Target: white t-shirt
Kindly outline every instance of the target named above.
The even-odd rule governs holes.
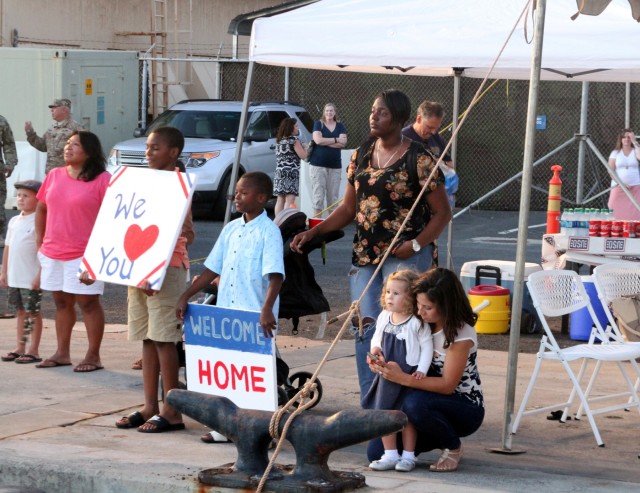
[[[6,240],[5,242],[9,249],[7,264],[7,280],[9,287],[31,289],[33,280],[37,274],[40,266],[37,256],[37,250],[35,238],[35,213],[24,215],[22,213],[10,219],[8,224]]]
[[[636,154],[635,149],[631,149],[630,155],[626,156],[622,150],[614,150],[610,155],[609,159],[615,159],[615,171],[623,183],[628,186],[640,185],[640,176],[639,163]]]

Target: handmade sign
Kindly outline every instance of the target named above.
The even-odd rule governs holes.
[[[208,305],[190,303],[184,318],[184,326],[187,386],[189,390],[228,398],[240,408],[273,411],[277,408],[277,389],[274,338],[265,338],[259,322],[260,312],[229,309]]]
[[[144,168],[121,167],[113,174],[86,249],[79,272],[86,270],[93,279],[132,286],[139,286],[148,279],[153,289],[160,290],[168,264],[180,233],[194,190],[196,177],[175,171],[163,171]]]

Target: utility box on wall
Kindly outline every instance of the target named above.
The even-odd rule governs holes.
[[[2,47],[0,51],[0,65],[2,69],[0,80],[0,93],[2,97],[0,112],[10,123],[16,141],[26,141],[25,121],[31,121],[38,135],[42,135],[54,123],[48,106],[54,99],[67,98],[72,101],[72,118],[99,137],[106,156],[115,143],[130,138],[138,122],[139,61],[137,52],[129,51],[77,50],[47,48],[39,49]],[[44,160],[34,158],[30,153],[18,153],[19,164],[9,181],[8,195],[12,199],[14,181],[32,178],[42,179],[44,175]],[[11,207],[14,200],[7,200],[7,206]]]

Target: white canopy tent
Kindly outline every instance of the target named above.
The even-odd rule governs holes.
[[[404,73],[412,75],[453,76],[455,68],[464,68],[463,76],[483,79],[526,2],[514,0],[399,0],[392,2],[385,0],[324,0],[275,17],[259,19],[254,22],[250,46],[250,61],[292,67],[380,73]],[[640,82],[640,28],[630,15],[630,8],[626,0],[616,0],[598,17],[580,15],[574,22],[569,18],[578,11],[575,0],[554,0],[547,5],[541,78],[545,80],[572,80]],[[491,78],[530,79],[533,27],[530,15],[527,23],[519,25],[492,73]]]
[[[244,99],[245,109],[240,128],[244,128],[254,62],[300,68],[418,75],[484,77],[506,39],[527,1],[503,0],[359,0],[324,0],[287,13],[254,21],[250,47],[250,62]],[[574,22],[570,18],[578,9],[575,0],[553,0],[547,8],[545,0],[538,0],[537,42],[534,50],[531,41],[534,31],[533,15],[519,24],[490,77],[531,80],[522,188],[518,245],[516,263],[514,301],[511,326],[519,328],[528,220],[535,117],[539,79],[632,82],[640,81],[640,58],[637,51],[640,44],[640,27],[630,18],[628,2],[617,0],[599,17],[580,16]],[[509,371],[505,407],[505,435],[510,426],[513,404],[519,333],[511,330]],[[503,441],[505,448],[510,449],[510,440],[505,436]],[[241,141],[236,158],[236,168],[240,160]],[[237,168],[230,183],[235,183]],[[543,30],[545,51],[542,51]]]

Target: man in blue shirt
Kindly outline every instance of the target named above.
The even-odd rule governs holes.
[[[443,107],[438,103],[426,100],[420,104],[417,110],[415,123],[402,129],[402,134],[415,141],[423,143],[436,157],[439,157],[446,146],[446,144],[438,132],[438,130],[441,126],[444,115]],[[450,154],[448,151],[443,158],[444,163],[449,167],[454,168]]]

